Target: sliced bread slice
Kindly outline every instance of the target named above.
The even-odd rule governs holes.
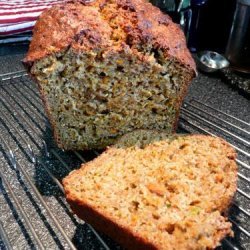
[[[237,175],[237,166],[235,162],[236,154],[233,148],[222,139],[201,135],[189,135],[185,136],[174,136],[142,146],[116,147],[111,147],[95,159],[69,174],[63,181],[66,197],[73,211],[81,218],[92,225],[97,229],[107,234],[128,249],[212,249],[219,245],[222,238],[228,235],[232,235],[231,224],[225,216],[236,189]]]

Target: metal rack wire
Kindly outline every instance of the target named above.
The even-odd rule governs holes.
[[[67,153],[60,150],[52,143],[52,132],[44,113],[42,104],[36,87],[24,70],[7,74],[0,75],[0,138],[1,142],[0,149],[0,158],[2,162],[0,170],[0,204],[6,204],[0,213],[0,248],[11,249],[22,245],[37,249],[57,248],[62,249],[119,249],[120,247],[104,236],[97,232],[92,227],[77,219],[71,212],[63,197],[63,190],[60,180],[70,171],[99,154],[95,151],[87,152],[75,152]],[[197,100],[192,100],[184,104],[181,111],[180,128],[189,132],[199,132],[215,136],[218,135],[227,139],[239,154],[237,161],[239,168],[239,183],[236,196],[229,214],[230,221],[232,222],[235,234],[235,239],[224,239],[222,248],[239,249],[250,249],[250,211],[249,146],[249,123],[215,109]],[[46,179],[47,185],[45,189],[42,179]],[[6,220],[16,224],[11,226]],[[17,242],[13,234],[19,237]],[[75,233],[79,229],[81,233]],[[82,233],[85,229],[86,234]]]

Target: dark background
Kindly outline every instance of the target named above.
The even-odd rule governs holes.
[[[234,12],[236,5],[236,0],[184,0],[185,4],[183,6],[182,11],[185,10],[191,3],[192,14],[193,12],[193,18],[199,10],[198,26],[193,25],[196,18],[192,19],[192,25],[196,30],[196,34],[191,33],[190,40],[188,40],[188,45],[193,48],[197,48],[197,51],[204,50],[214,50],[223,54],[225,51],[231,28],[233,20]],[[170,15],[176,23],[179,23],[180,15],[176,11],[181,0],[170,0],[166,1],[160,0],[150,0],[150,2],[160,8],[166,13]],[[197,39],[193,38],[197,35]],[[197,8],[193,7],[197,6]]]
[[[200,21],[198,27],[198,48],[201,50],[207,49],[210,50],[214,50],[223,53],[225,52],[226,47],[229,36],[234,14],[236,4],[235,0],[209,0],[201,10]]]

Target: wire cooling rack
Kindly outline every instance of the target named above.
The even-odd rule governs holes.
[[[53,141],[51,128],[47,120],[39,94],[36,86],[25,72],[21,70],[0,75],[0,158],[1,162],[0,171],[0,249],[121,249],[121,247],[89,225],[80,220],[72,214],[65,200],[61,183],[62,178],[72,170],[79,167],[82,162],[88,162],[100,153],[96,151],[76,152],[64,152],[56,147]],[[182,106],[179,126],[179,130],[191,133],[201,133],[224,137],[238,152],[237,162],[239,167],[238,178],[238,188],[229,213],[229,218],[233,225],[235,237],[224,239],[222,245],[222,249],[250,249],[250,185],[249,148],[250,126],[248,122],[223,112],[195,99],[191,99]]]

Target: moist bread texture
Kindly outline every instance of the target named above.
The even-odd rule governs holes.
[[[118,148],[114,146],[108,149],[98,157],[92,161],[82,165],[80,169],[70,173],[63,181],[66,197],[74,213],[97,229],[107,234],[128,249],[166,249],[170,250],[205,249],[213,249],[218,246],[223,238],[228,235],[232,235],[231,224],[227,219],[226,214],[236,189],[237,175],[237,166],[235,162],[236,154],[233,148],[223,140],[219,138],[200,135],[172,136],[167,139],[153,142],[148,145],[123,147],[120,141]]]
[[[30,73],[37,81],[59,147],[67,150],[101,148],[111,144],[119,137],[135,129],[155,129],[164,130],[169,133],[174,131],[176,127],[180,106],[190,83],[195,74],[195,64],[186,46],[185,38],[179,26],[173,23],[170,17],[164,14],[157,8],[145,0],[98,0],[94,1],[74,1],[55,6],[43,12],[37,22],[33,31],[33,37],[24,63],[28,68]]]
[[[131,132],[126,134],[121,137],[116,141],[114,146],[120,148],[126,148],[134,146],[141,148],[143,148],[149,144],[156,141],[160,141],[164,139],[169,139],[172,137],[174,138],[176,135],[170,135],[167,133],[163,131],[152,130],[148,130],[138,129],[140,130],[135,130]],[[181,135],[179,134],[177,135],[179,136]]]

